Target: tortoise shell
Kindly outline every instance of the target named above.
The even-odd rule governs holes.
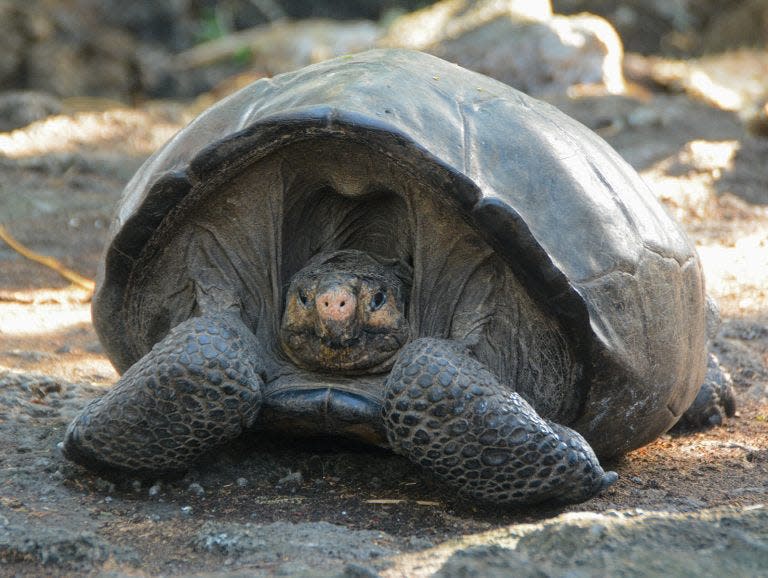
[[[354,247],[408,262],[414,271],[409,313],[416,335],[461,338],[474,342],[479,357],[506,378],[520,369],[509,359],[527,355],[491,323],[481,331],[471,314],[474,295],[502,276],[560,326],[577,373],[575,391],[547,393],[555,401],[537,398],[538,392],[522,392],[542,414],[580,431],[602,458],[616,455],[645,444],[672,426],[693,400],[704,377],[706,362],[705,292],[701,267],[694,247],[635,172],[604,140],[555,108],[499,82],[422,53],[402,50],[376,50],[329,61],[254,83],[209,108],[146,161],[125,189],[111,232],[93,304],[94,325],[114,365],[123,372],[177,324],[195,314],[203,291],[239,303],[244,318],[260,339],[273,344],[288,280],[316,252]]]

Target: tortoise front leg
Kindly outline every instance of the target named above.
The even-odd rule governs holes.
[[[604,472],[591,448],[580,434],[566,427],[543,420],[522,397],[501,385],[493,374],[458,343],[439,339],[424,338],[412,342],[403,350],[387,381],[383,413],[388,439],[394,450],[432,471],[464,495],[485,502],[504,504],[550,501],[569,503],[587,500],[617,480],[615,472]]]
[[[219,318],[207,317],[192,318],[178,325],[146,355],[128,369],[115,386],[102,397],[89,403],[73,421],[66,432],[63,450],[66,457],[92,469],[114,468],[141,473],[163,473],[183,470],[208,450],[238,436],[255,421],[261,403],[263,382],[258,372],[259,348],[255,337],[237,316],[226,313]]]

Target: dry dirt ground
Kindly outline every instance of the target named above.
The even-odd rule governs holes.
[[[722,426],[701,433],[670,434],[610,465],[621,475],[617,484],[590,502],[562,509],[487,510],[457,499],[421,471],[391,453],[354,446],[278,439],[244,439],[178,480],[102,479],[64,461],[57,448],[69,419],[88,399],[100,394],[117,379],[90,324],[88,292],[71,286],[54,272],[23,258],[0,242],[0,484],[0,575],[260,575],[423,576],[435,572],[455,549],[482,542],[516,524],[546,520],[563,512],[635,511],[695,512],[725,505],[743,509],[768,502],[768,141],[748,136],[736,116],[677,95],[640,91],[628,97],[587,97],[557,104],[608,139],[639,171],[695,240],[706,270],[709,291],[720,303],[724,322],[712,346],[735,381],[739,407],[737,415]],[[21,242],[93,279],[114,205],[124,184],[143,159],[189,117],[185,109],[164,104],[137,111],[80,112],[43,121],[15,133],[0,134],[0,222]]]

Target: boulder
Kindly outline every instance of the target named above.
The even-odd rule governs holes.
[[[656,576],[760,576],[768,566],[768,511],[763,505],[745,508],[726,508],[686,513],[627,511],[602,514],[585,512],[566,514],[539,524],[509,527],[518,534],[511,534],[508,543],[477,546],[458,551],[449,558],[435,577],[450,578],[467,576],[537,578],[556,576],[592,577],[609,576],[641,577]]]
[[[600,17],[585,14],[569,17],[553,15],[548,1],[526,2],[519,0],[484,0],[477,2],[466,0],[444,0],[425,9],[403,16],[394,22],[381,42],[381,46],[397,46],[422,50],[495,78],[525,92],[539,96],[555,95],[573,92],[574,88],[615,94],[624,92],[624,82],[621,68],[623,51],[620,39],[609,23]]]

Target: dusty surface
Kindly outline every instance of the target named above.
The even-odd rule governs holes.
[[[516,524],[545,521],[565,511],[598,513],[634,509],[706,516],[710,508],[730,506],[735,513],[768,502],[768,166],[768,141],[748,137],[737,117],[679,95],[640,93],[631,97],[587,98],[558,104],[604,136],[626,156],[695,239],[705,267],[710,293],[721,303],[724,322],[713,345],[738,389],[739,414],[721,427],[706,432],[667,435],[611,465],[621,477],[603,496],[564,510],[484,510],[456,499],[420,470],[393,454],[350,445],[248,438],[177,480],[103,480],[63,461],[56,447],[70,418],[87,400],[103,391],[118,378],[103,353],[90,323],[86,292],[72,288],[57,275],[0,245],[0,439],[5,441],[0,448],[0,575],[66,575],[94,573],[113,575],[273,575],[416,576],[432,574],[457,548],[493,542],[489,536],[516,535]],[[112,210],[123,185],[144,157],[188,117],[174,106],[141,111],[116,111],[59,117],[13,133],[0,134],[0,220],[18,240],[89,277],[94,277]],[[463,574],[446,566],[445,575]]]

